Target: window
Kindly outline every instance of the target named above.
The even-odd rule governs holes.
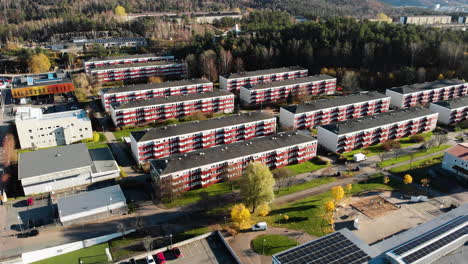
[[[32,130],[30,128],[29,132],[32,133]]]
[[[30,139],[33,139],[33,136],[30,136]]]

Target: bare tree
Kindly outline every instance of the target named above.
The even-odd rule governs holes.
[[[276,186],[277,190],[284,187],[289,186],[293,176],[294,176],[293,172],[289,169],[285,167],[281,167],[272,171],[273,177],[274,177],[276,182]]]
[[[211,50],[207,50],[202,53],[199,58],[199,67],[202,71],[202,75],[207,77],[210,80],[214,82],[217,81],[218,77],[217,62],[216,64],[217,58],[217,56],[215,51]]]
[[[335,168],[333,167],[328,167],[326,168],[322,170],[321,169],[320,175],[321,177],[325,177],[333,175],[335,172]]]
[[[439,147],[443,144],[448,142],[451,139],[445,134],[439,134],[434,136],[434,140],[437,147]]]
[[[153,240],[151,236],[147,236],[142,239],[142,243],[147,252],[151,251],[152,249]]]
[[[426,147],[428,149],[433,147],[437,144],[434,138],[433,138],[429,140],[424,143],[424,144]]]
[[[124,223],[118,223],[117,226],[117,232],[122,234],[122,237],[125,238],[126,226],[125,227]]]
[[[232,69],[233,65],[233,57],[230,50],[225,50],[222,48],[221,47],[218,59],[219,71],[220,75],[224,75],[230,73]]]
[[[382,150],[382,151],[378,153],[378,156],[381,162],[382,162],[387,159],[393,154],[391,153],[393,152],[389,151]]]
[[[170,202],[172,202],[182,194],[182,192],[177,188],[173,185],[172,177],[166,177],[164,178],[159,180],[158,185],[160,198],[168,200]]]

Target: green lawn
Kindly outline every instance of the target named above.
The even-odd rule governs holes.
[[[201,227],[203,228],[199,228],[186,231],[182,233],[175,234],[173,242],[175,243],[192,238],[207,233],[211,232],[211,230],[207,227]]]
[[[392,168],[390,171],[392,173],[399,173],[408,172],[408,171],[417,169],[426,168],[436,164],[441,163],[444,154],[443,153],[436,155],[429,158],[422,159],[417,161],[415,161],[411,164],[408,164]]]
[[[104,133],[100,132],[96,132],[99,134],[99,140],[95,142],[86,142],[88,149],[92,149],[108,147],[107,143],[107,139]]]
[[[280,188],[275,194],[276,197],[278,197],[290,194],[296,192],[311,188],[328,183],[333,182],[337,179],[333,177],[321,177],[323,178],[319,178],[308,181],[304,183],[294,185],[287,187]]]
[[[83,264],[109,263],[104,249],[108,247],[108,243],[103,243],[101,244],[82,249],[61,255],[51,258],[32,263],[35,264],[80,264],[80,259]]]
[[[380,167],[385,167],[402,162],[411,160],[411,155],[404,155],[394,158],[385,160],[376,164]],[[451,147],[451,145],[440,145],[442,146],[430,148],[425,151],[420,151],[412,153],[413,158],[416,158],[432,154],[437,152],[442,151]]]
[[[225,182],[220,182],[222,183],[217,183],[210,186],[206,188],[202,188],[194,190],[191,190],[183,194],[183,195],[172,202],[164,204],[168,207],[177,207],[198,202],[203,199],[210,197],[228,194],[228,193],[232,192],[230,183]],[[236,188],[235,183],[233,188]]]
[[[139,131],[143,130],[147,128],[148,128],[152,127],[148,125],[148,126],[137,127],[135,128],[125,129],[113,132],[114,136],[118,141],[122,141],[124,137],[129,137],[131,132],[135,131]]]
[[[294,172],[294,175],[302,174],[304,173],[316,171],[320,169],[325,168],[331,166],[331,164],[326,163],[328,164],[321,165],[317,164],[314,160],[310,161],[307,161],[302,163],[291,165],[285,166],[289,169]]]
[[[297,241],[284,235],[261,235],[252,240],[252,247],[255,252],[259,254],[270,256],[277,253],[288,249],[298,245]]]

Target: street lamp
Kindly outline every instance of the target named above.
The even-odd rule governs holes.
[[[279,225],[280,224],[281,226],[282,213],[280,213]]]
[[[226,216],[224,216],[224,220],[225,226],[227,224],[226,220]]]
[[[172,234],[169,235],[170,239],[170,247],[172,247]]]
[[[23,233],[22,222],[20,217],[18,214],[17,219],[21,222],[19,224],[21,233]]]
[[[265,254],[264,251],[266,239],[263,239],[262,253],[263,256]]]

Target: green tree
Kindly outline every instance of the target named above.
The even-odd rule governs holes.
[[[274,193],[273,188],[275,184],[275,181],[272,174],[269,169],[266,165],[260,162],[255,161],[250,163],[246,168],[244,175],[240,179],[239,185],[242,186],[240,194],[243,199],[248,206],[252,207],[253,212],[259,204],[264,203],[270,203],[274,198]]]

